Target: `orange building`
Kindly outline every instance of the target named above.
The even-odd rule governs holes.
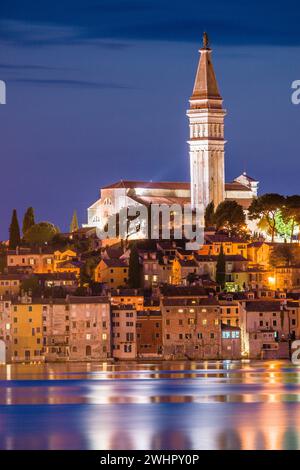
[[[94,278],[95,282],[106,283],[108,287],[113,288],[117,288],[122,287],[127,285],[128,279],[128,264],[124,261],[120,259],[102,259],[96,267],[94,273]]]

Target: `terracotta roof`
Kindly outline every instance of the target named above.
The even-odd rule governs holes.
[[[169,298],[164,298],[162,302],[163,306],[195,306],[193,307],[202,306],[219,306],[219,302],[214,298],[213,297],[207,298],[187,299],[189,298],[171,298],[167,297]]]
[[[264,312],[281,311],[281,302],[277,301],[249,301],[251,302],[246,302],[246,310],[249,312]]]
[[[53,273],[40,273],[34,274],[34,278],[35,277],[42,280],[72,280],[76,281],[77,279],[76,274],[71,272],[55,272]]]
[[[111,292],[111,297],[121,296],[122,297],[129,297],[139,296],[139,297],[144,295],[143,290],[144,289],[139,289],[123,288],[121,289],[112,289]]]
[[[123,268],[127,268],[128,266],[129,265],[122,260],[120,259],[103,259],[103,262],[109,267]]]
[[[161,317],[162,315],[160,310],[148,310],[144,311],[137,311],[137,317]]]
[[[21,247],[14,250],[8,250],[7,253],[9,256],[18,255],[23,255],[27,256],[39,254],[53,254],[55,250],[51,247],[47,247],[39,248],[40,247],[34,248],[35,247],[29,248]]]
[[[207,296],[206,290],[201,287],[195,286],[174,286],[166,285],[168,286],[163,286],[161,290],[162,295],[168,297],[188,297]]]
[[[157,189],[183,190],[190,190],[190,182],[176,182],[170,181],[162,182],[131,180],[121,180],[106,186],[101,189],[115,189],[119,188],[130,189],[142,188]],[[233,181],[229,183],[225,183],[225,191],[245,191],[250,192],[250,189],[246,186],[238,182]]]
[[[177,260],[181,267],[187,267],[187,268],[189,267],[194,268],[198,267],[197,262],[196,264],[195,260],[185,260],[178,258]]]
[[[74,304],[96,304],[109,303],[109,301],[108,297],[102,296],[70,296],[66,299],[67,303]]]
[[[57,266],[59,269],[64,268],[69,268],[67,267],[73,268],[71,267],[80,268],[83,266],[83,262],[76,260],[67,260],[65,261],[64,261],[57,263]]]
[[[233,182],[227,183],[225,185],[225,191],[241,191],[250,192],[251,190],[246,186],[238,182],[234,181]]]
[[[23,273],[17,273],[15,274],[0,274],[0,280],[22,280],[28,277],[28,275]]]
[[[151,182],[143,181],[122,180],[104,187],[103,189],[123,188],[134,189],[138,188],[161,189],[190,189],[190,183],[182,182],[169,182],[171,181],[163,182],[157,182],[149,181]]]

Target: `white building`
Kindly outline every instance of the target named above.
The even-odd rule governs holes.
[[[191,203],[192,207],[199,205],[205,208],[212,200],[216,206],[225,199],[237,201],[246,210],[251,203],[253,197],[257,196],[258,182],[244,173],[239,176],[232,182],[225,184],[224,169],[224,120],[226,113],[222,106],[222,102],[211,59],[211,50],[208,46],[207,36],[204,32],[203,46],[200,50],[200,58],[193,91],[190,101],[190,107],[187,113],[189,119],[190,129],[189,151],[190,157],[190,182],[170,182],[120,181],[100,189],[100,197],[93,205],[88,208],[88,221],[87,226],[103,228],[109,217],[120,212],[121,208],[143,205],[147,207],[151,204],[178,204],[182,205]]]

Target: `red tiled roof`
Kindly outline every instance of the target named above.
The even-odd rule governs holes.
[[[121,180],[102,188],[105,189],[115,189],[119,188],[130,189],[142,188],[157,189],[190,190],[190,182],[172,182],[174,181],[159,182],[149,181],[151,182],[143,181],[125,180]],[[225,191],[251,191],[248,187],[238,182],[231,182],[229,183],[225,183]]]

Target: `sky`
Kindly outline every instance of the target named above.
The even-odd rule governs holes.
[[[6,82],[7,103],[0,106],[1,183],[0,188],[0,239],[7,239],[12,209],[17,208],[20,223],[27,206],[34,206],[37,221],[48,220],[68,231],[73,211],[77,210],[80,223],[87,221],[86,209],[98,198],[100,188],[121,179],[189,181],[187,109],[197,66],[203,31],[207,31],[213,51],[213,62],[227,114],[225,123],[226,151],[225,156],[226,180],[230,181],[244,171],[260,181],[260,193],[300,194],[300,107],[291,103],[291,83],[300,78],[300,3],[295,1],[261,1],[243,2],[235,0],[171,0],[54,0],[50,1],[20,0],[1,0],[0,19],[0,79]]]

